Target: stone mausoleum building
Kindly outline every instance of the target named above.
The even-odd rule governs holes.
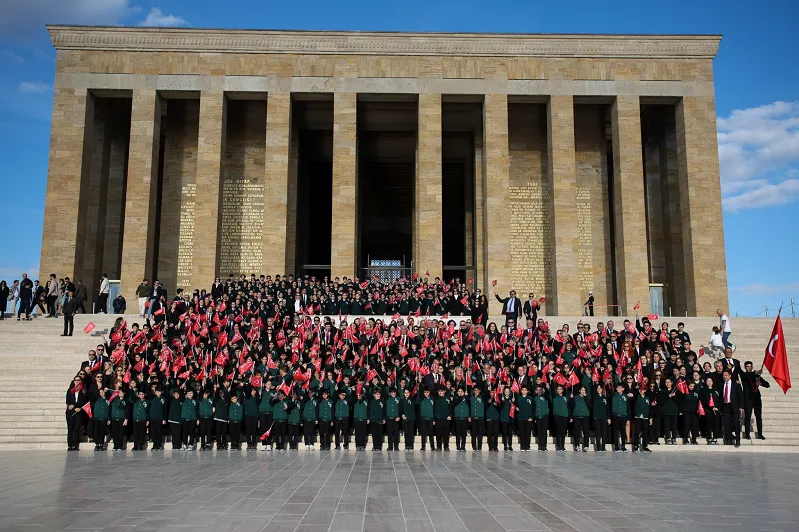
[[[433,276],[466,278],[491,296],[514,288],[523,300],[530,291],[549,300],[543,307],[547,314],[577,315],[590,289],[610,314],[631,313],[633,308],[701,316],[728,305],[714,99],[713,62],[721,37],[709,35],[550,35],[260,31],[50,26],[57,57],[41,272],[82,279],[93,290],[103,272],[116,279],[130,304],[141,278],[159,278],[168,289],[209,287],[215,277],[243,273],[366,276],[374,264],[388,264]]]

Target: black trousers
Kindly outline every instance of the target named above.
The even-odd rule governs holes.
[[[367,440],[369,427],[366,420],[354,420],[355,436],[355,443],[356,447],[361,448],[365,448]]]
[[[273,421],[273,415],[264,413],[259,413],[259,437],[268,431],[272,427]],[[272,436],[271,431],[269,436],[262,442],[264,446],[271,444]]]
[[[254,416],[244,416],[244,423],[246,434],[246,439],[248,448],[252,448],[257,447],[258,439],[259,436],[258,431],[258,418]]]
[[[68,447],[71,448],[78,447],[80,442],[80,429],[82,412],[75,413],[74,411],[68,411],[66,414],[66,419],[68,430]]]
[[[147,421],[134,421],[133,426],[133,435],[134,449],[143,450],[146,443],[147,425]]]
[[[332,420],[328,421],[319,420],[318,426],[320,441],[320,446],[324,449],[331,449],[333,425],[334,425]]]
[[[17,318],[19,319],[22,313],[25,313],[26,318],[30,318],[31,306],[31,302],[29,299],[19,298],[19,307],[17,313]],[[13,313],[13,308],[12,311]]]
[[[531,432],[533,429],[533,423],[527,419],[519,419],[517,422],[517,436],[519,444],[520,450],[526,450],[530,448],[531,440]]]
[[[125,449],[124,432],[124,428],[123,424],[124,420],[111,420],[111,431],[114,444],[114,449]]]
[[[217,445],[218,448],[227,446],[228,434],[228,428],[229,422],[220,420],[215,420],[215,433]]]
[[[554,416],[555,432],[555,441],[556,449],[565,449],[566,432],[568,425],[568,418],[560,416]]]
[[[661,435],[662,426],[661,419],[661,415],[651,415],[651,424],[648,429],[649,433],[649,442],[658,442]]]
[[[277,449],[281,450],[285,448],[285,440],[287,428],[287,423],[285,420],[281,421],[275,420],[273,426],[272,430],[271,435],[274,439],[275,445]]]
[[[485,431],[485,418],[473,418],[471,424],[471,445],[473,450],[482,450],[483,435]]]
[[[463,419],[455,418],[454,421],[454,429],[456,441],[456,449],[460,450],[465,448],[466,444],[467,420]]]
[[[415,437],[415,424],[414,420],[406,420],[408,419],[402,421],[404,435],[405,445],[405,449],[410,450],[414,449]]]
[[[511,422],[505,423],[506,422],[501,422],[502,439],[504,450],[508,450],[512,449],[513,431],[513,425]]]
[[[699,436],[698,431],[699,424],[698,421],[698,414],[695,412],[684,412],[682,416],[683,424],[683,438],[688,440],[690,432],[690,438],[692,442],[695,442]]]
[[[633,442],[634,447],[640,447],[644,449],[648,448],[649,440],[649,418],[636,418],[633,425],[634,429]]]
[[[752,414],[754,413],[756,424],[757,434],[762,436],[762,400],[758,398],[746,401],[744,407],[744,424],[745,430],[744,432],[747,437],[751,435],[752,421]]]
[[[612,435],[612,441],[614,448],[621,447],[626,447],[626,424],[627,420],[626,416],[619,416],[613,415],[611,419]]]
[[[303,439],[305,445],[314,445],[316,438],[316,420],[304,420],[303,425]]]
[[[211,444],[212,433],[213,425],[213,418],[200,418],[199,432],[200,436],[200,442],[202,447],[205,447]]]
[[[707,409],[705,419],[705,432],[706,438],[710,440],[717,439],[721,432],[719,427],[720,417],[711,409]]]
[[[730,404],[722,404],[722,423],[724,431],[724,438],[725,442],[740,441],[740,415],[739,411],[732,408]]]
[[[384,424],[377,422],[370,422],[370,433],[372,437],[373,449],[382,450],[383,441],[384,437]]]
[[[606,419],[594,419],[594,427],[595,449],[596,451],[604,450],[606,445],[607,437],[608,424]]]
[[[436,418],[435,421],[436,449],[440,450],[443,448],[449,450],[450,423],[450,420],[443,418]]]
[[[486,420],[486,430],[487,442],[489,450],[498,451],[499,433],[499,429],[500,429],[498,420]]]
[[[195,428],[197,424],[196,420],[185,420],[181,422],[182,430],[182,437],[184,445],[192,446],[196,443],[195,432]]]
[[[92,432],[94,441],[96,446],[101,447],[105,447],[106,443],[107,427],[108,420],[99,420],[95,419],[92,426],[93,430]]]
[[[549,424],[549,420],[548,416],[536,419],[536,432],[538,447],[539,450],[547,450],[547,432]]]
[[[662,418],[664,433],[664,437],[667,441],[672,439],[676,439],[678,430],[678,415],[663,415]]]
[[[422,450],[425,450],[428,439],[431,449],[435,449],[434,434],[434,429],[433,420],[421,418],[420,422],[419,427],[421,438],[421,446]]]
[[[589,445],[589,419],[586,417],[575,417],[573,425],[573,435],[575,447],[581,447],[587,448]]]
[[[108,309],[107,308],[108,294],[100,294],[97,299],[95,303],[95,313],[103,312],[107,313]]]
[[[334,422],[335,444],[336,448],[339,448],[342,443],[346,450],[349,446],[350,437],[349,430],[349,418],[337,418]]]
[[[152,420],[150,424],[150,439],[152,443],[152,449],[160,449],[163,444],[163,434],[164,424],[163,420]]]
[[[288,424],[288,440],[290,448],[295,450],[298,448],[300,437],[300,432],[301,426],[298,424]]]
[[[57,312],[57,302],[58,296],[48,296],[47,299],[48,315],[55,317]]]
[[[72,336],[74,327],[73,316],[71,315],[64,314],[64,327],[63,334],[68,336]]]
[[[240,449],[241,441],[241,437],[242,421],[236,421],[236,422],[230,421],[228,429],[229,429],[231,445],[231,449]]]
[[[170,429],[171,433],[171,439],[172,449],[178,449],[182,447],[182,436],[181,431],[182,427],[180,422],[169,422]]]
[[[386,432],[388,443],[388,450],[399,450],[399,422],[394,419],[387,419],[386,424]]]

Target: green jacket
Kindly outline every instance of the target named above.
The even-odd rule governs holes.
[[[590,400],[588,394],[584,397],[581,395],[576,395],[573,401],[572,416],[575,418],[585,418],[590,416]]]
[[[229,413],[229,408],[228,404],[226,400],[219,398],[215,404],[214,419],[224,421],[228,421]]]
[[[482,396],[473,396],[471,401],[470,408],[470,417],[474,419],[480,419],[486,417],[485,406],[485,402]]]
[[[317,419],[318,403],[316,399],[308,399],[304,404],[302,413],[304,421],[316,421]]]
[[[353,409],[353,414],[354,420],[362,421],[366,421],[368,418],[368,412],[369,406],[368,402],[364,399],[355,402]]]
[[[680,413],[696,413],[698,409],[698,404],[700,400],[699,395],[695,387],[694,391],[690,391],[682,397],[682,400],[680,404]]]
[[[434,404],[434,415],[435,419],[445,419],[452,416],[452,404],[450,399],[446,397],[442,397],[438,396],[440,397],[436,397]]]
[[[272,399],[275,394],[274,390],[264,390],[262,394],[261,400],[258,409],[260,414],[272,415],[272,407],[271,403]]]
[[[549,412],[550,408],[549,401],[544,394],[536,397],[534,401],[535,405],[535,415],[536,419],[542,419],[549,416]]]
[[[617,393],[613,395],[612,402],[612,406],[611,411],[613,416],[622,417],[627,417],[628,413],[628,397],[623,393],[621,394]]]
[[[259,402],[257,397],[249,396],[244,400],[244,415],[248,417],[258,417],[259,411]]]
[[[420,418],[427,420],[434,420],[434,404],[432,398],[423,398],[420,402]]]
[[[386,412],[385,404],[383,400],[373,399],[369,406],[369,421],[372,423],[382,423],[386,420],[385,410]]]
[[[176,399],[172,398],[169,403],[168,421],[174,423],[180,423],[181,420],[182,402],[180,399]]]
[[[135,403],[133,409],[133,420],[136,422],[144,422],[148,421],[148,407],[149,403],[146,399],[144,400],[140,400]]]
[[[466,419],[470,417],[470,410],[467,396],[463,397],[458,397],[453,400],[454,408],[453,415],[454,419]]]
[[[486,419],[488,421],[496,421],[500,419],[500,410],[495,403],[491,402],[488,405],[485,411]]]
[[[412,399],[406,399],[403,397],[400,401],[400,415],[405,416],[405,420],[411,421],[415,421],[415,405]]]
[[[400,401],[399,397],[393,397],[389,396],[386,400],[386,415],[387,419],[395,419],[399,417],[399,407]]]
[[[339,399],[336,403],[334,413],[336,419],[348,419],[350,414],[350,407],[348,401]]]
[[[127,409],[127,401],[117,396],[112,403],[110,409],[111,415],[111,419],[117,421],[121,421],[126,419]]]
[[[272,408],[273,416],[274,421],[286,421],[288,417],[288,411],[287,413],[288,406],[288,402],[285,400],[275,402]]]
[[[228,408],[229,412],[229,421],[233,423],[240,422],[243,420],[244,414],[244,406],[237,402],[233,403],[231,402]]]
[[[182,404],[181,417],[181,421],[197,421],[197,401],[194,399],[185,399]]]
[[[154,397],[150,404],[150,409],[149,416],[151,421],[164,421],[164,416],[166,404],[166,398],[162,396],[163,397]]]
[[[516,419],[526,420],[534,418],[534,399],[529,395],[525,396],[519,395],[516,399],[515,403],[518,409],[518,412],[516,412]]]
[[[201,400],[199,404],[199,417],[202,419],[212,419],[214,414],[213,410],[214,406],[212,399],[209,397]]]
[[[608,400],[607,395],[599,395],[597,394],[592,402],[592,409],[593,419],[597,420],[606,421],[609,415],[608,410]]]
[[[297,404],[293,402],[288,402],[288,416],[287,420],[288,424],[293,425],[301,425],[301,411]]]
[[[100,398],[92,405],[93,419],[96,421],[106,421],[109,419],[110,409],[109,403],[106,399]]]
[[[556,395],[553,399],[553,408],[552,408],[554,416],[565,417],[569,417],[569,411],[568,398],[565,396],[558,396]]]
[[[331,399],[323,400],[319,401],[318,412],[318,417],[319,421],[324,422],[329,422],[333,420],[333,414],[334,404]]]
[[[644,395],[643,397],[639,394],[635,401],[634,406],[634,417],[637,419],[648,419],[650,414],[650,399]]]
[[[500,401],[500,413],[499,418],[500,422],[505,423],[509,423],[513,420],[510,417],[510,411],[511,407],[514,403],[511,397],[507,398],[503,396]]]

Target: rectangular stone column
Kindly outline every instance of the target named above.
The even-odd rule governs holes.
[[[209,289],[217,274],[219,230],[221,162],[224,145],[224,135],[226,123],[225,102],[224,92],[215,91],[202,91],[200,99],[195,210],[194,237],[194,248],[192,262],[192,288]]]
[[[291,111],[291,95],[287,92],[274,92],[268,94],[266,124],[266,143],[264,195],[263,274],[271,276],[295,273],[287,270],[287,219],[289,158]]]
[[[577,179],[576,171],[574,120],[574,102],[572,96],[551,96],[547,109],[548,135],[548,167],[553,190],[554,221],[553,225],[555,254],[553,265],[554,305],[556,313],[560,315],[577,315],[581,314],[580,273],[578,255]]]
[[[613,194],[615,226],[616,278],[618,301],[623,313],[632,314],[634,305],[640,301],[639,314],[647,314],[649,307],[649,289],[646,216],[644,201],[643,162],[642,155],[639,96],[618,96],[611,109],[614,176]],[[603,309],[598,308],[596,312],[601,313]]]
[[[144,277],[152,280],[155,269],[155,227],[158,184],[159,153],[161,113],[161,100],[155,90],[137,89],[133,91],[127,178],[125,200],[125,217],[123,229],[120,286],[121,292],[128,302],[136,302],[135,290]]]
[[[47,186],[46,190],[40,270],[40,277],[45,280],[50,273],[55,273],[58,277],[69,276],[74,279],[82,271],[84,238],[80,216],[82,211],[75,203],[76,198],[83,198],[88,193],[85,189],[89,176],[91,140],[86,131],[91,131],[94,121],[94,108],[93,99],[85,89],[58,89],[54,91]],[[93,279],[86,284],[92,287]]]
[[[357,93],[334,93],[333,161],[332,180],[332,220],[331,243],[331,278],[356,276],[357,260],[357,218],[358,214],[357,195]]]
[[[474,204],[475,208],[474,221],[475,233],[474,238],[475,254],[475,265],[476,271],[472,289],[481,289],[484,293],[488,294],[488,287],[486,267],[486,242],[485,237],[486,233],[485,220],[485,169],[483,152],[484,136],[483,131],[477,131],[474,136],[474,176],[475,182],[474,187],[475,200]]]
[[[718,157],[715,103],[712,96],[702,97],[683,97],[676,109],[676,120],[679,194],[683,233],[683,248],[685,275],[685,301],[688,314],[694,316],[710,315],[718,309],[728,311],[728,295]]]
[[[485,225],[486,269],[488,284],[486,292],[490,305],[490,314],[494,316],[501,312],[501,306],[494,296],[495,293],[507,298],[508,291],[512,289],[511,283],[510,236],[509,179],[508,108],[507,96],[503,94],[486,94],[484,102],[483,116],[484,150],[483,154],[485,182]],[[494,287],[493,280],[497,283]]]
[[[442,207],[442,111],[440,94],[420,94],[418,105],[418,128],[416,182],[415,186],[416,200],[414,207],[414,254],[413,261],[415,271],[422,275],[429,271],[431,279],[443,276],[442,264],[443,256],[442,227],[443,216]]]

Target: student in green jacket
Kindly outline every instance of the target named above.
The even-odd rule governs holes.
[[[403,391],[403,397],[400,401],[399,406],[399,414],[401,419],[405,442],[405,451],[411,451],[414,449],[415,431],[415,422],[416,418],[415,405],[409,389],[405,388]]]
[[[592,417],[594,422],[595,442],[595,449],[597,452],[606,453],[606,440],[608,425],[610,425],[609,412],[609,401],[602,383],[596,385],[596,394],[592,401]]]
[[[301,410],[296,393],[293,393],[287,404],[287,414],[288,442],[290,450],[297,450],[299,445],[300,431],[302,423],[301,416]]]
[[[282,390],[278,390],[272,401],[273,415],[273,423],[271,435],[274,440],[275,450],[284,450],[286,433],[287,433],[288,408],[289,404]]]
[[[639,448],[643,452],[652,452],[648,447],[648,442],[650,419],[650,406],[651,401],[647,394],[646,387],[642,386],[639,390],[639,393],[634,404],[634,427],[635,431],[633,437],[633,452],[638,452]]]
[[[435,423],[434,412],[434,403],[431,397],[431,389],[425,388],[423,392],[423,396],[420,402],[420,420],[419,424],[421,439],[421,450],[426,451],[426,441],[429,440],[431,451],[435,451],[434,432]]]
[[[231,402],[228,408],[230,443],[232,450],[241,450],[241,431],[242,421],[244,417],[244,410],[243,405],[239,404],[239,397],[235,394],[231,394]]]
[[[328,388],[322,388],[322,397],[319,403],[318,410],[318,414],[320,441],[320,450],[330,450],[332,438],[334,404],[330,397],[330,392]]]
[[[356,394],[356,400],[353,409],[353,413],[355,432],[355,438],[356,450],[365,450],[365,448],[368,436],[368,429],[369,403],[363,398],[363,390],[358,390]]]
[[[125,450],[124,429],[127,423],[127,401],[123,395],[118,394],[111,403],[110,410],[112,436],[114,443],[114,451]]]
[[[163,431],[166,424],[165,414],[167,407],[167,403],[166,399],[163,395],[160,387],[154,387],[154,396],[151,401],[149,415],[150,423],[149,427],[150,433],[150,439],[152,443],[151,450],[162,450],[163,442]]]
[[[613,452],[627,452],[626,445],[626,424],[628,412],[628,399],[624,389],[624,384],[618,383],[616,386],[616,392],[613,396],[611,410]],[[622,444],[619,446],[619,441]]]
[[[225,390],[220,390],[214,408],[214,415],[215,433],[217,450],[227,449],[228,442],[229,406],[227,400]]]
[[[200,451],[211,450],[211,440],[213,424],[214,409],[214,405],[210,395],[210,390],[204,389],[202,395],[203,397],[199,404],[199,415]]]
[[[469,417],[471,436],[471,444],[472,450],[482,450],[483,435],[485,431],[485,403],[480,386],[473,387],[473,394],[471,399]]]
[[[172,447],[173,450],[181,450],[183,445],[182,440],[181,421],[182,403],[179,389],[174,389],[172,392],[172,398],[169,403],[168,420],[170,428]]]
[[[386,422],[386,412],[385,403],[379,388],[375,388],[373,393],[374,399],[370,402],[369,409],[369,418],[367,422],[370,426],[370,430],[373,443],[372,451],[381,451],[383,442],[384,426]]]
[[[133,451],[145,451],[148,421],[148,409],[149,403],[146,399],[144,390],[138,390],[138,399],[134,405],[133,410]]]
[[[547,452],[547,434],[549,422],[550,404],[548,397],[544,393],[543,387],[537,386],[536,395],[534,401],[536,424],[536,435],[539,452]]]
[[[570,414],[569,409],[568,397],[564,396],[564,389],[562,385],[558,385],[556,389],[556,394],[552,401],[552,412],[554,421],[555,433],[555,440],[556,452],[565,452],[565,438]]]
[[[106,397],[107,391],[104,387],[99,390],[99,397],[92,406],[93,416],[93,437],[95,444],[95,451],[107,450],[106,438],[109,422],[110,407]]]
[[[190,447],[196,450],[196,441],[195,432],[199,422],[197,415],[198,406],[197,401],[194,397],[193,390],[189,388],[186,392],[186,396],[182,404],[181,415],[181,425],[183,441],[183,446],[187,451]]]
[[[388,451],[399,451],[399,440],[400,418],[399,410],[400,406],[400,401],[396,387],[389,387],[389,396],[386,400],[386,432],[388,443]]]
[[[577,395],[573,398],[571,407],[573,427],[574,447],[575,452],[582,449],[582,452],[587,452],[589,444],[589,431],[591,407],[591,403],[586,386],[581,386]]]
[[[302,406],[303,434],[305,450],[309,450],[312,449],[316,438],[316,431],[318,423],[318,404],[319,402],[314,394],[308,394],[306,399]]]
[[[350,407],[348,399],[348,390],[343,388],[338,391],[338,400],[336,401],[334,413],[334,425],[335,447],[338,450],[343,442],[343,450],[348,450],[350,437],[349,430]]]
[[[468,397],[465,394],[465,390],[461,387],[457,388],[456,396],[453,400],[453,423],[456,442],[456,451],[465,452],[467,425],[470,413]]]
[[[529,391],[527,385],[522,385],[519,395],[514,403],[516,408],[515,415],[519,445],[522,452],[530,452],[531,434],[533,425],[534,413],[534,399],[529,395]]]
[[[259,406],[258,389],[254,387],[250,387],[249,393],[244,402],[244,423],[245,435],[247,443],[247,450],[256,450],[259,436],[258,427]]]
[[[440,385],[438,389],[438,395],[434,402],[434,413],[436,440],[436,450],[439,452],[443,450],[449,452],[450,423],[451,423],[453,411],[452,401],[447,395],[448,390],[444,385]]]

